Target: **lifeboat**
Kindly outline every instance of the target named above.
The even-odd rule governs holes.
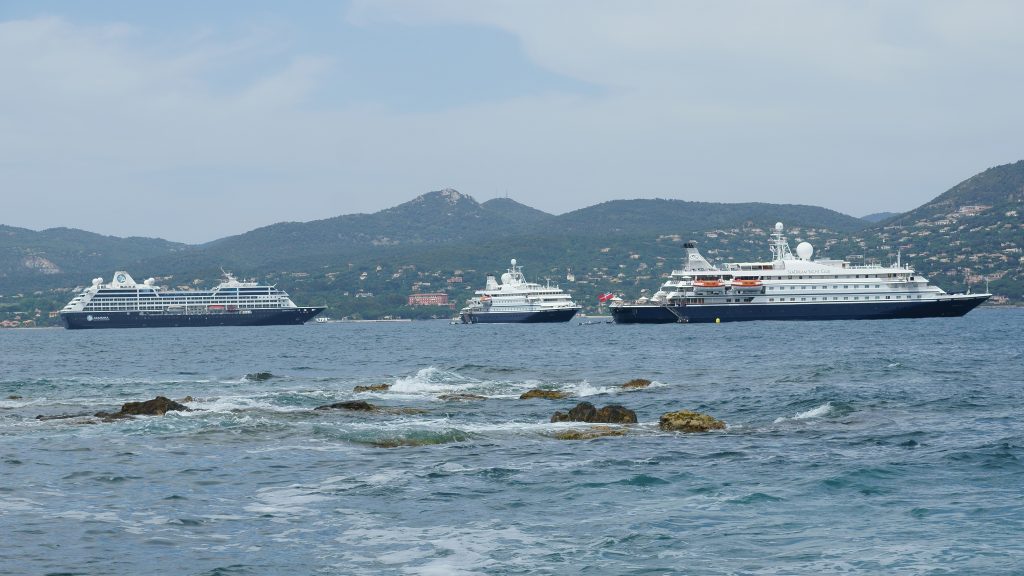
[[[707,287],[711,288],[716,287],[720,287],[723,285],[721,281],[716,279],[711,279],[707,280],[695,280],[693,283],[694,286],[699,287]]]
[[[732,281],[732,285],[736,287],[757,287],[762,285],[761,280],[753,279],[738,279]]]

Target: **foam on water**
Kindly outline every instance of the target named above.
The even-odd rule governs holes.
[[[393,392],[414,395],[433,395],[468,391],[481,383],[477,380],[462,376],[456,372],[444,370],[434,366],[429,366],[418,371],[415,375],[407,377],[400,377],[395,380],[390,389]]]
[[[791,417],[779,417],[773,422],[780,423],[789,420],[803,420],[826,417],[832,413],[834,407],[830,401],[806,411],[797,414]]]

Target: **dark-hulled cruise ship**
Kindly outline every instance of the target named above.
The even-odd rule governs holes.
[[[719,322],[755,320],[821,320],[910,318],[962,316],[989,298],[991,294],[949,294],[909,267],[897,262],[894,266],[854,265],[844,260],[812,260],[813,246],[802,241],[793,254],[783,233],[783,223],[777,223],[771,238],[772,262],[730,263],[719,269],[706,261],[692,242],[686,243],[687,261],[682,270],[675,271],[651,299],[627,303],[617,299],[610,306],[615,323]]]
[[[165,291],[156,286],[153,277],[138,285],[127,272],[117,270],[111,283],[104,284],[102,278],[94,278],[91,286],[71,300],[60,312],[61,321],[67,329],[227,326],[251,326],[303,324],[324,310],[323,307],[297,307],[285,292],[274,286],[236,280],[230,273],[225,273],[225,280],[213,289],[205,291]]]

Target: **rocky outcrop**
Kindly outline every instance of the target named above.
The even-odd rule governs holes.
[[[275,377],[272,373],[268,372],[256,372],[254,373],[250,373],[245,376],[245,379],[251,381],[265,381]]]
[[[568,396],[566,393],[554,390],[533,389],[523,393],[520,397],[520,399],[530,399],[534,398],[553,399],[562,399]]]
[[[589,402],[581,402],[567,413],[557,412],[551,417],[551,422],[567,422],[616,423],[626,424],[637,423],[635,412],[620,405],[609,405],[599,409]]]
[[[377,407],[364,401],[347,401],[326,405],[319,406],[314,410],[323,410],[340,409],[356,411],[373,411],[377,409]]]
[[[561,431],[555,434],[554,437],[561,440],[587,440],[601,437],[612,436],[621,436],[626,434],[626,430],[621,428],[613,428],[605,426],[597,426],[583,430],[571,430]]]
[[[651,385],[652,381],[645,379],[634,379],[622,385],[622,389],[636,389],[645,388]]]
[[[128,415],[162,415],[169,411],[191,411],[188,407],[162,396],[155,397],[155,399],[141,402],[130,402],[123,404],[120,413]]]
[[[179,403],[162,396],[159,396],[154,399],[140,402],[130,402],[123,404],[121,410],[113,413],[103,412],[98,412],[94,415],[107,421],[128,418],[141,415],[156,416],[163,415],[170,411],[191,411],[191,409]]]
[[[370,392],[385,391],[390,388],[390,384],[379,384],[375,385],[370,385],[366,386],[358,385],[354,387],[353,392],[357,393],[362,392]]]
[[[726,423],[709,415],[686,410],[671,412],[661,415],[659,422],[659,427],[663,430],[670,431],[693,432],[704,432],[712,430],[716,430],[725,429]]]
[[[406,415],[423,414],[428,411],[420,409],[408,407],[381,407],[359,400],[353,400],[315,407],[315,410],[345,410],[361,412],[369,412],[389,414],[402,414]]]

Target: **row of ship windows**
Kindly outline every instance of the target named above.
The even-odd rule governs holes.
[[[895,296],[885,296],[885,300],[894,299],[899,299],[903,298],[907,299],[911,299],[914,297],[910,295],[901,296],[897,295]],[[853,300],[872,300],[872,297],[868,296],[860,297],[854,295]],[[880,300],[882,296],[874,296],[873,300]],[[808,297],[801,297],[799,301],[807,301]],[[818,297],[811,297],[810,301],[817,301]],[[769,302],[775,302],[776,298],[768,298]],[[789,298],[789,302],[797,301],[797,298]],[[833,302],[839,300],[839,297],[832,297]],[[777,299],[781,302],[786,301],[785,297]],[[843,300],[850,300],[852,297],[842,297]],[[828,297],[822,297],[821,301],[827,301]],[[921,299],[923,295],[917,295],[916,298]]]
[[[836,275],[832,276],[822,275],[803,275],[781,276],[753,276],[751,277],[736,273],[735,278],[755,278],[761,280],[783,280],[806,279],[820,280],[827,279],[855,279],[893,278],[906,280],[907,276],[899,274],[869,275],[868,274],[858,275]]]
[[[815,285],[809,286],[782,286],[774,287],[770,286],[766,288],[769,290],[775,290],[816,289],[819,287]],[[868,284],[863,285],[856,284],[851,286],[855,289],[870,288],[873,286]],[[842,289],[850,289],[851,285],[843,285]],[[839,289],[839,285],[832,285],[831,289]],[[874,284],[873,288],[880,288],[880,284]],[[822,286],[821,289],[828,289],[828,286]],[[895,286],[888,285],[887,288]]]
[[[135,302],[149,303],[170,304],[200,303],[204,304],[213,303],[230,303],[245,302],[261,300],[268,300],[267,296],[245,296],[229,299],[209,297],[191,298],[178,298],[164,297],[157,299],[117,298],[112,297],[94,298],[90,301],[92,302],[136,303]],[[275,296],[272,298],[276,299],[279,297]]]
[[[170,307],[141,305],[139,306],[133,306],[106,304],[93,304],[91,303],[83,308],[83,312],[112,311],[165,311],[175,306]],[[262,303],[248,303],[244,305],[243,309],[262,308],[277,308],[281,306],[276,303]],[[205,305],[195,307],[205,309]],[[184,307],[176,307],[180,309]]]

